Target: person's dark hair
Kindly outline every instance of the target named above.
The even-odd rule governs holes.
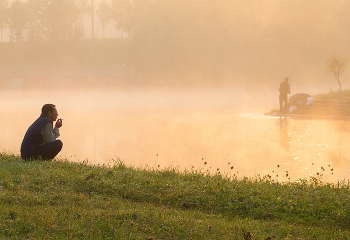
[[[47,104],[43,105],[41,112],[46,115],[48,115],[48,112],[53,111],[55,107],[55,105],[53,104]]]

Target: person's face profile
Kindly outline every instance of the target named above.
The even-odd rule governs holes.
[[[56,120],[58,116],[58,113],[56,108],[54,106],[53,110],[48,112],[48,114],[49,118],[53,121],[57,121]]]

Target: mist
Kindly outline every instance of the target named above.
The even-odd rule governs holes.
[[[90,164],[112,164],[119,160],[130,166],[165,169],[170,166],[181,169],[200,169],[214,173],[218,172],[241,176],[252,176],[260,174],[280,175],[287,171],[293,180],[321,172],[323,166],[329,166],[328,180],[347,178],[349,164],[346,143],[349,136],[349,126],[347,120],[339,121],[285,119],[265,117],[264,113],[278,107],[278,86],[285,77],[289,77],[292,94],[304,92],[312,95],[338,89],[338,84],[332,76],[326,74],[324,65],[328,55],[336,53],[348,59],[349,23],[347,10],[349,5],[348,1],[294,1],[266,0],[262,1],[156,0],[137,5],[134,0],[132,10],[125,18],[118,18],[116,11],[103,28],[98,12],[101,1],[95,1],[94,37],[91,32],[91,14],[83,14],[77,19],[70,21],[58,14],[53,19],[43,14],[36,19],[42,24],[34,25],[29,20],[22,30],[11,24],[2,28],[2,41],[0,45],[0,92],[2,120],[0,127],[0,149],[18,154],[20,145],[27,127],[39,116],[42,104],[51,103],[56,105],[60,117],[64,118],[60,137],[64,145],[59,157],[71,161],[86,162]],[[347,68],[341,78],[343,89],[349,88],[349,72]],[[63,26],[68,30],[57,34],[54,30]],[[80,35],[74,30],[77,25],[83,27]],[[66,23],[51,28],[48,22],[53,24]],[[112,7],[117,1],[105,1]],[[20,3],[37,3],[29,0]]]
[[[320,2],[315,0],[301,1],[230,1],[226,0],[214,1],[201,0],[197,1],[174,0],[158,1],[131,1],[134,5],[134,11],[117,22],[118,11],[103,26],[99,13],[102,1],[94,0],[94,36],[95,42],[91,41],[91,8],[87,7],[76,20],[82,24],[82,35],[72,35],[73,29],[64,35],[53,34],[61,28],[68,28],[74,21],[65,19],[66,15],[44,16],[37,17],[40,21],[52,23],[44,27],[34,26],[35,31],[30,28],[10,32],[11,26],[15,29],[16,25],[10,25],[2,29],[4,39],[9,35],[11,42],[26,42],[19,48],[13,48],[7,44],[3,44],[1,64],[6,65],[9,61],[41,64],[45,62],[56,63],[73,63],[81,68],[108,68],[120,64],[127,64],[133,67],[137,76],[142,77],[144,81],[166,83],[174,80],[177,84],[193,82],[222,84],[233,83],[244,83],[263,87],[268,84],[276,84],[287,75],[297,85],[326,85],[325,89],[336,88],[335,80],[324,72],[324,63],[330,54],[338,54],[347,59],[349,54],[347,45],[349,38],[348,1],[332,1],[328,0]],[[116,1],[106,1],[113,11],[113,6],[123,9]],[[117,32],[124,32],[123,38],[114,39]],[[349,71],[344,71],[343,79],[349,79]],[[25,3],[31,3],[36,1],[21,1]],[[85,1],[88,7],[91,1]],[[101,33],[104,28],[104,39]],[[35,7],[30,9],[35,12]],[[10,54],[6,49],[11,49]],[[17,32],[23,33],[17,36]]]
[[[144,71],[153,72],[154,67],[156,74],[163,72],[178,76],[188,81],[188,76],[192,81],[195,76],[208,79],[219,84],[223,82],[250,83],[258,87],[278,81],[288,75],[297,84],[324,84],[333,79],[324,73],[324,62],[328,55],[337,53],[346,57],[349,53],[346,44],[349,35],[344,8],[347,3],[338,1],[292,1],[243,1],[156,1],[153,8],[145,13],[145,19],[135,31],[136,48],[139,53],[136,57]]]

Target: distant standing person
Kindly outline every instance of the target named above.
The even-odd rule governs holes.
[[[279,89],[280,94],[279,97],[280,109],[280,113],[282,113],[286,111],[288,107],[288,99],[287,95],[290,94],[290,90],[289,79],[287,76],[284,80],[285,81],[281,83]]]
[[[55,140],[60,136],[59,129],[62,125],[62,119],[56,120],[58,116],[58,113],[55,105],[51,104],[45,104],[42,108],[40,117],[29,127],[26,133],[22,142],[20,151],[22,159],[26,160],[33,159],[37,159],[48,160],[52,159],[61,151],[63,144],[61,140]],[[56,121],[54,129],[53,126],[53,122]]]

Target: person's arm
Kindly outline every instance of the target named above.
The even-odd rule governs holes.
[[[55,141],[57,137],[58,138],[60,135],[59,130],[56,126],[53,130],[52,127],[52,123],[50,122],[46,124],[42,130],[42,132],[41,132],[43,136],[44,142],[47,143]]]

